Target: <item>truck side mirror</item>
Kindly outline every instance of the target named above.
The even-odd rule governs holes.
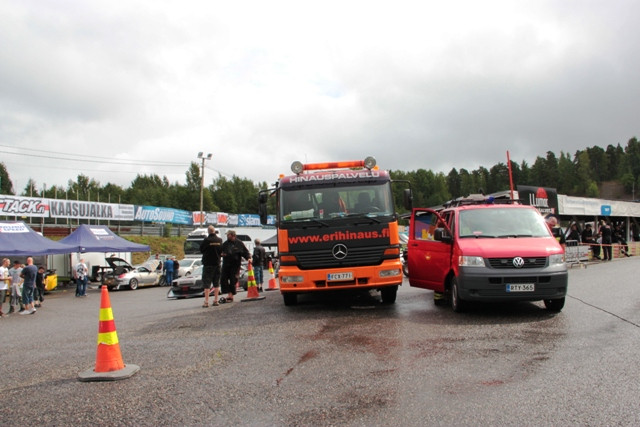
[[[412,210],[412,193],[410,188],[406,188],[408,189],[404,189],[403,196],[404,208],[410,211]]]
[[[266,225],[267,223],[267,202],[268,198],[267,194],[263,193],[259,193],[258,201],[259,203],[258,207],[258,211],[260,219],[260,221],[262,225]]]
[[[436,228],[434,232],[434,240],[443,242],[444,243],[451,243],[452,241],[452,237],[450,233],[444,228]]]

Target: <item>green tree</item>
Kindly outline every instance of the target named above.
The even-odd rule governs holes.
[[[15,195],[13,185],[5,166],[4,163],[0,162],[0,194]]]

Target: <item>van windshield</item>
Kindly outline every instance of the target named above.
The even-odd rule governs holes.
[[[542,216],[535,211],[531,209],[497,208],[488,208],[486,209],[473,209],[461,211],[459,215],[459,226],[458,230],[460,238],[486,238],[519,237],[548,237],[550,234]]]

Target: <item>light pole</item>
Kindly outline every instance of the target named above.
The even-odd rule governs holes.
[[[197,157],[202,160],[201,176],[200,197],[200,227],[203,227],[204,223],[203,202],[204,177],[205,160],[211,160],[213,154],[209,153],[205,157],[203,152],[199,152]]]

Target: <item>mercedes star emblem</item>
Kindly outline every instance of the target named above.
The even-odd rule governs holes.
[[[342,244],[336,244],[332,250],[333,257],[339,260],[344,259],[347,255],[347,249],[346,245]]]

